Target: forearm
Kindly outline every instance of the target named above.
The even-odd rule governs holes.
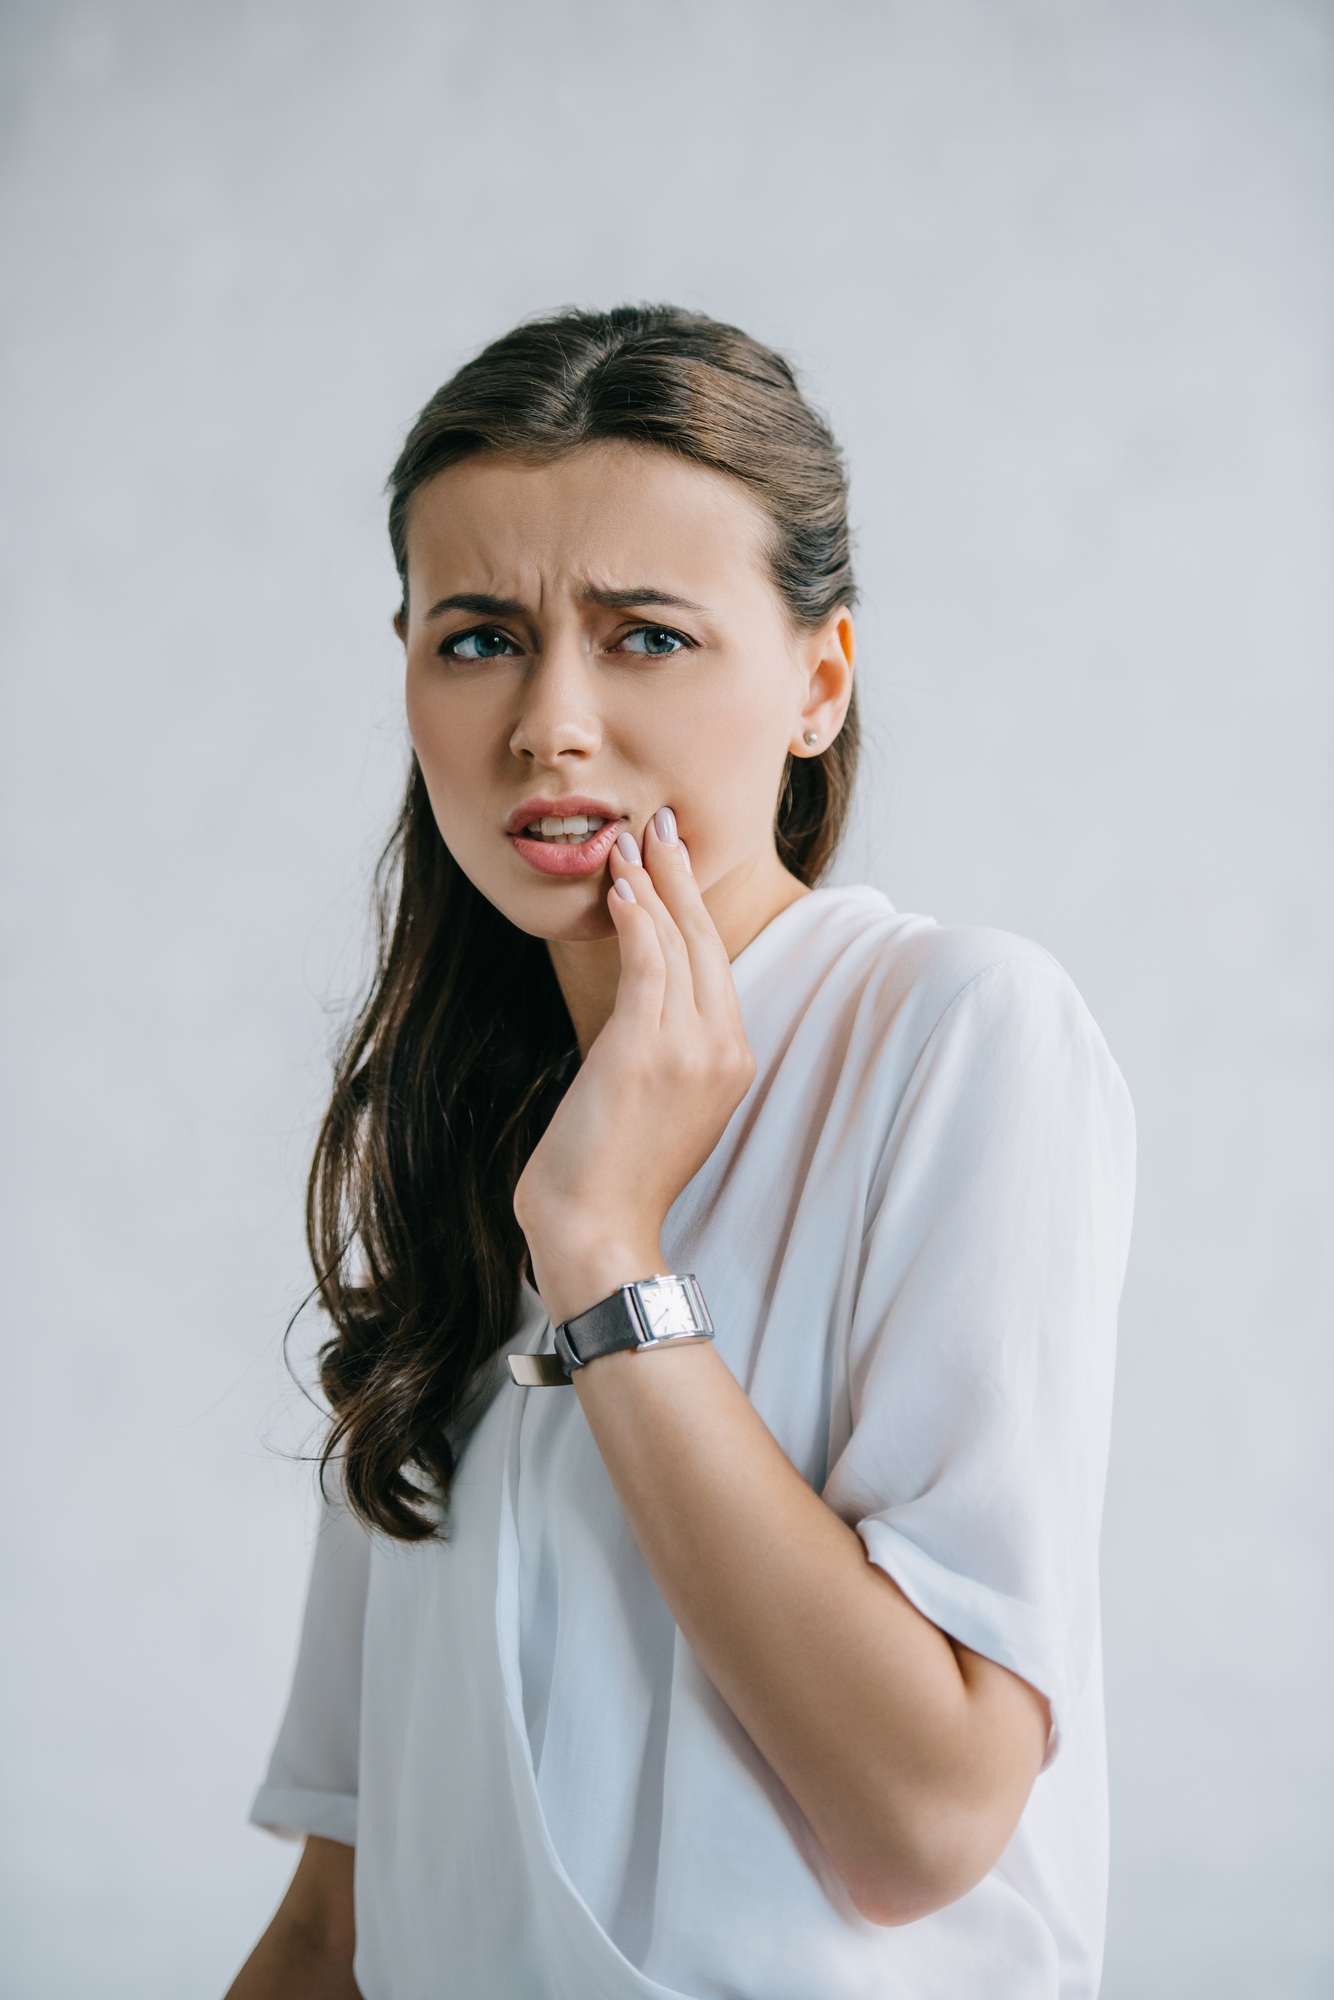
[[[332,1957],[307,1938],[280,1926],[269,1927],[226,1994],[226,2000],[361,2000],[348,1958]]]
[[[1039,1696],[1004,1671],[953,1645],[868,1561],[858,1536],[800,1479],[713,1347],[699,1344],[655,1353],[607,1356],[576,1375],[580,1400],[647,1564],[702,1667],[803,1810],[861,1910],[879,1921],[905,1921],[960,1894],[990,1866],[1010,1835],[1040,1761],[1046,1716]]]
[[[225,1996],[225,2000],[362,2000],[352,1970],[355,1945],[353,1902],[353,1850],[340,1843],[313,1837],[306,1840],[303,1854],[283,1902]]]

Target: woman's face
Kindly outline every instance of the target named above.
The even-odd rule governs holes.
[[[556,942],[609,937],[607,852],[623,826],[639,839],[655,809],[671,806],[701,887],[742,921],[746,904],[773,894],[775,874],[788,885],[772,841],[777,798],[787,753],[818,754],[840,727],[851,691],[852,630],[845,613],[817,632],[795,630],[771,578],[764,551],[767,519],[738,482],[660,451],[614,442],[591,445],[543,465],[485,454],[442,472],[413,498],[408,521],[407,700],[410,731],[440,831],[460,866],[485,896],[522,930]]]

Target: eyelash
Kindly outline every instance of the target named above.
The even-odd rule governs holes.
[[[470,664],[480,664],[487,658],[511,657],[520,650],[507,635],[494,626],[479,626],[457,633],[451,634],[443,640],[438,650],[442,658],[465,661]],[[511,653],[485,656],[466,656],[455,650],[466,641],[491,637],[499,638],[512,648]]]
[[[482,625],[448,636],[438,649],[440,657],[470,664],[482,664],[488,659],[515,657],[523,650],[505,633],[495,626]],[[655,654],[644,651],[638,657],[661,659],[672,657],[681,652],[695,649],[697,642],[673,628],[651,623],[644,623],[632,627],[624,633],[618,643],[618,649],[625,646],[626,641],[642,633],[665,635],[676,642],[669,652]],[[499,638],[512,648],[511,652],[479,656],[466,656],[455,650],[469,639]]]

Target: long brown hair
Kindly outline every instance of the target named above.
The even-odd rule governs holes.
[[[514,1333],[526,1250],[512,1210],[516,1181],[578,1065],[577,1044],[545,943],[518,930],[469,882],[442,840],[414,759],[403,807],[377,873],[378,952],[372,986],[342,1045],[308,1183],[307,1232],[318,1297],[335,1330],[320,1354],[320,1380],[333,1412],[320,1463],[338,1462],[347,1499],[368,1525],[406,1541],[437,1533],[455,1469],[458,1439],[482,1370]],[[569,313],[521,325],[482,351],[430,399],[411,430],[390,478],[389,532],[406,599],[406,544],[413,495],[447,467],[481,451],[550,459],[594,440],[619,439],[673,452],[742,481],[769,516],[772,577],[796,623],[811,628],[854,599],[843,460],[829,429],[804,399],[784,358],[737,329],[667,305]],[[777,852],[793,875],[812,885],[831,863],[847,814],[859,743],[855,706],[835,741],[818,757],[788,760],[776,818]]]

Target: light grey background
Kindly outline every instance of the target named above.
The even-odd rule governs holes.
[[[874,748],[849,862],[906,906],[1035,935],[1071,968],[1124,1066],[1141,1116],[1142,1196],[1128,1288],[1105,1559],[1114,1834],[1107,2000],[1292,2000],[1334,1992],[1330,1261],[1320,1239],[1331,1218],[1331,249],[1334,10],[1317,0],[948,0],[556,4],[11,0],[3,21],[1,253],[10,303],[4,407],[3,972],[6,1850],[0,1990],[8,2000],[187,2000],[218,1994],[281,1890],[292,1853],[242,1823],[285,1693],[307,1559],[309,1474],[283,1457],[309,1430],[278,1359],[282,1325],[304,1288],[300,1192],[335,1007],[358,980],[366,872],[401,782],[403,743],[380,484],[416,406],[475,345],[537,308],[665,296],[735,319],[793,352],[851,450],[865,598],[862,657]]]

